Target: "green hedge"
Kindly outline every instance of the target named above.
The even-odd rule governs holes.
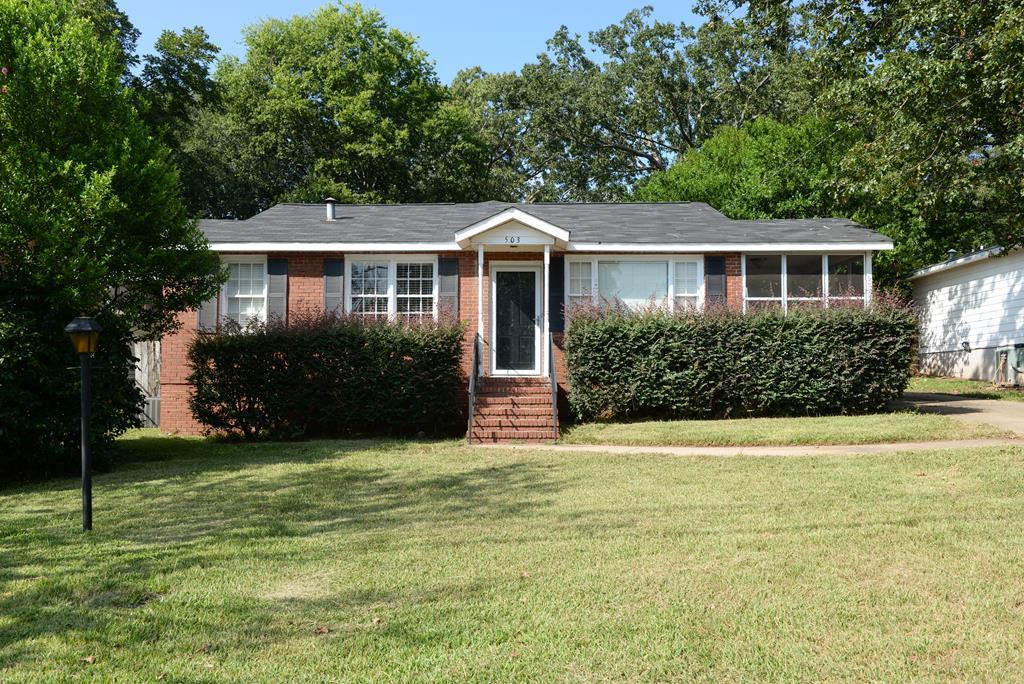
[[[459,398],[463,328],[455,323],[405,325],[385,322],[368,323],[349,318],[317,317],[289,323],[254,324],[245,329],[197,335],[189,348],[190,377],[195,390],[189,405],[195,418],[214,432],[252,439],[288,439],[316,436],[411,434],[451,434],[457,431],[461,415]]]
[[[917,334],[917,317],[910,306],[882,297],[868,309],[843,308],[823,310],[764,311],[745,314],[726,311],[672,315],[666,313],[586,310],[572,316],[567,330],[565,351],[568,370],[570,404],[578,420],[626,420],[644,418],[699,418],[847,414],[877,411],[902,393],[908,383]]]

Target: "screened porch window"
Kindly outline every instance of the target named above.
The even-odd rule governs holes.
[[[745,304],[748,309],[763,308],[818,308],[842,303],[863,305],[866,299],[867,273],[864,254],[844,255],[801,254],[779,255],[757,255],[744,256]]]

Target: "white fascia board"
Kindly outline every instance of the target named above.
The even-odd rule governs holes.
[[[907,279],[911,281],[916,280],[931,275],[988,259],[1001,253],[1002,247],[993,247],[985,250],[949,261],[936,264],[920,269]]]
[[[210,243],[210,250],[217,252],[357,252],[361,253],[372,252],[423,252],[460,251],[461,247],[456,242],[438,243],[297,243],[275,242],[250,242],[246,243]]]
[[[709,243],[703,244],[681,243],[657,244],[619,243],[573,243],[568,246],[567,251],[586,252],[623,252],[681,253],[742,252],[780,253],[803,252],[816,253],[831,252],[857,252],[891,250],[893,246],[891,242],[868,243],[823,243]]]
[[[456,242],[463,243],[482,233],[512,221],[515,221],[548,235],[560,242],[565,243],[569,241],[569,231],[521,210],[516,208],[509,208],[490,217],[461,229],[455,233]]]

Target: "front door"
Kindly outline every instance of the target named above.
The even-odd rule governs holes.
[[[538,351],[540,316],[539,287],[540,269],[519,267],[499,267],[494,271],[494,369],[497,374],[535,374],[539,372]]]

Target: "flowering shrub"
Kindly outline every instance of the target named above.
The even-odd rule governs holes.
[[[881,293],[867,309],[847,305],[828,309],[764,310],[742,314],[724,309],[673,314],[654,309],[631,311],[622,307],[577,309],[570,312],[565,347],[571,408],[580,420],[623,420],[643,418],[695,418],[845,414],[878,411],[902,393],[908,383],[917,333],[917,315],[909,305]]]

